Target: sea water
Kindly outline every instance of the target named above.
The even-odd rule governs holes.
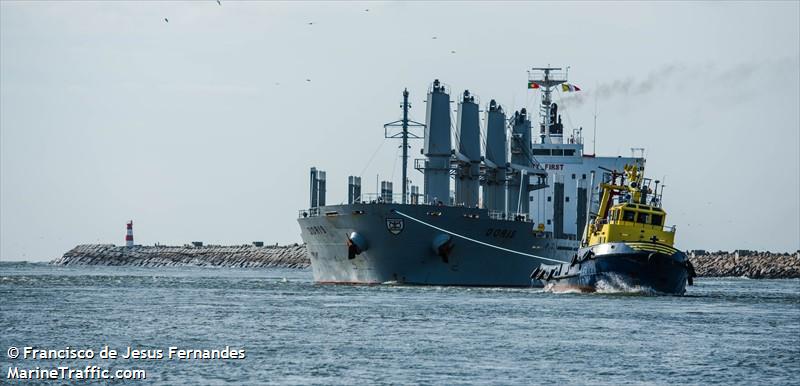
[[[646,296],[639,294],[555,294],[531,288],[518,289],[404,286],[339,286],[314,284],[309,270],[260,269],[87,267],[59,267],[41,264],[0,262],[0,383],[9,383],[9,370],[70,368],[139,369],[147,375],[140,384],[217,384],[229,382],[247,384],[577,384],[800,384],[800,280],[750,280],[742,278],[697,279],[685,296]],[[245,358],[212,359],[122,358],[128,349],[167,354],[172,350],[244,350]],[[52,350],[94,350],[94,359],[10,359],[10,347]],[[105,346],[120,353],[116,359],[99,358]]]

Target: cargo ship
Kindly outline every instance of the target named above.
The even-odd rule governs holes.
[[[552,100],[554,92],[579,90],[567,81],[567,72],[555,67],[541,67],[528,70],[528,91],[540,93],[537,138],[532,138],[532,115],[524,108],[510,114],[494,99],[482,106],[479,97],[467,90],[459,93],[455,119],[452,115],[451,88],[437,79],[427,89],[425,123],[409,119],[409,91],[403,90],[402,119],[384,125],[384,137],[402,140],[402,174],[399,194],[394,193],[394,181],[381,181],[379,190],[373,194],[362,194],[361,176],[349,176],[347,204],[326,205],[326,172],[311,167],[309,207],[299,210],[298,220],[316,283],[360,284],[394,283],[420,285],[497,286],[531,286],[530,272],[543,263],[568,262],[578,250],[587,219],[587,208],[597,207],[590,199],[595,174],[629,164],[644,168],[644,157],[601,157],[584,152],[583,128],[565,129],[558,105]],[[408,175],[409,139],[423,139],[422,158],[412,160],[416,176],[424,182],[422,191]]]
[[[594,292],[598,291],[619,292],[638,292],[677,295],[685,293],[687,283],[692,286],[695,271],[686,254],[674,247],[675,226],[666,226],[666,213],[662,206],[663,183],[659,194],[659,181],[645,178],[636,165],[626,165],[622,173],[612,172],[611,178],[600,185],[601,191],[600,208],[596,215],[587,225],[586,236],[582,242],[582,246],[568,263],[552,265],[543,264],[532,272],[531,279],[542,283],[546,288],[557,292],[562,291]]]

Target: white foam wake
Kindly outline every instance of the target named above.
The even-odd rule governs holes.
[[[596,284],[596,292],[604,294],[632,294],[655,295],[661,294],[659,292],[650,287],[629,284],[631,280],[628,277],[613,273],[607,273],[599,278]]]
[[[556,282],[547,283],[544,287],[543,292],[563,294],[586,293],[615,294],[655,295],[661,295],[662,293],[650,287],[630,284],[632,280],[626,276],[613,273],[600,274],[594,287],[582,287],[560,284]]]

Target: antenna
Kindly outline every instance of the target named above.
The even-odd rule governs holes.
[[[590,183],[587,192],[586,219],[586,223],[585,228],[582,232],[583,232],[581,243],[582,247],[583,246],[587,245],[588,236],[587,236],[590,224],[595,220],[591,218],[591,210],[593,199],[593,194],[595,175],[595,171],[591,169],[590,176]]]
[[[594,118],[593,139],[593,155],[597,156],[596,155],[596,136],[597,122],[597,118],[598,100],[597,93],[595,90],[595,99]]]
[[[424,124],[414,121],[408,119],[408,111],[411,107],[408,101],[409,93],[405,88],[403,94],[403,103],[401,107],[403,110],[403,119],[384,124],[385,134],[385,138],[402,138],[402,146],[403,152],[402,156],[403,160],[402,173],[402,204],[407,204],[407,187],[408,183],[407,174],[408,152],[408,139],[421,139],[422,137],[408,131],[409,127],[425,127]],[[389,134],[389,128],[393,128],[396,127],[400,127],[401,131],[393,134]]]

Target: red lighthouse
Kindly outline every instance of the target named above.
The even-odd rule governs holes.
[[[125,239],[126,243],[126,247],[133,247],[134,243],[132,227],[133,221],[132,223],[132,220],[127,223],[127,231]]]

